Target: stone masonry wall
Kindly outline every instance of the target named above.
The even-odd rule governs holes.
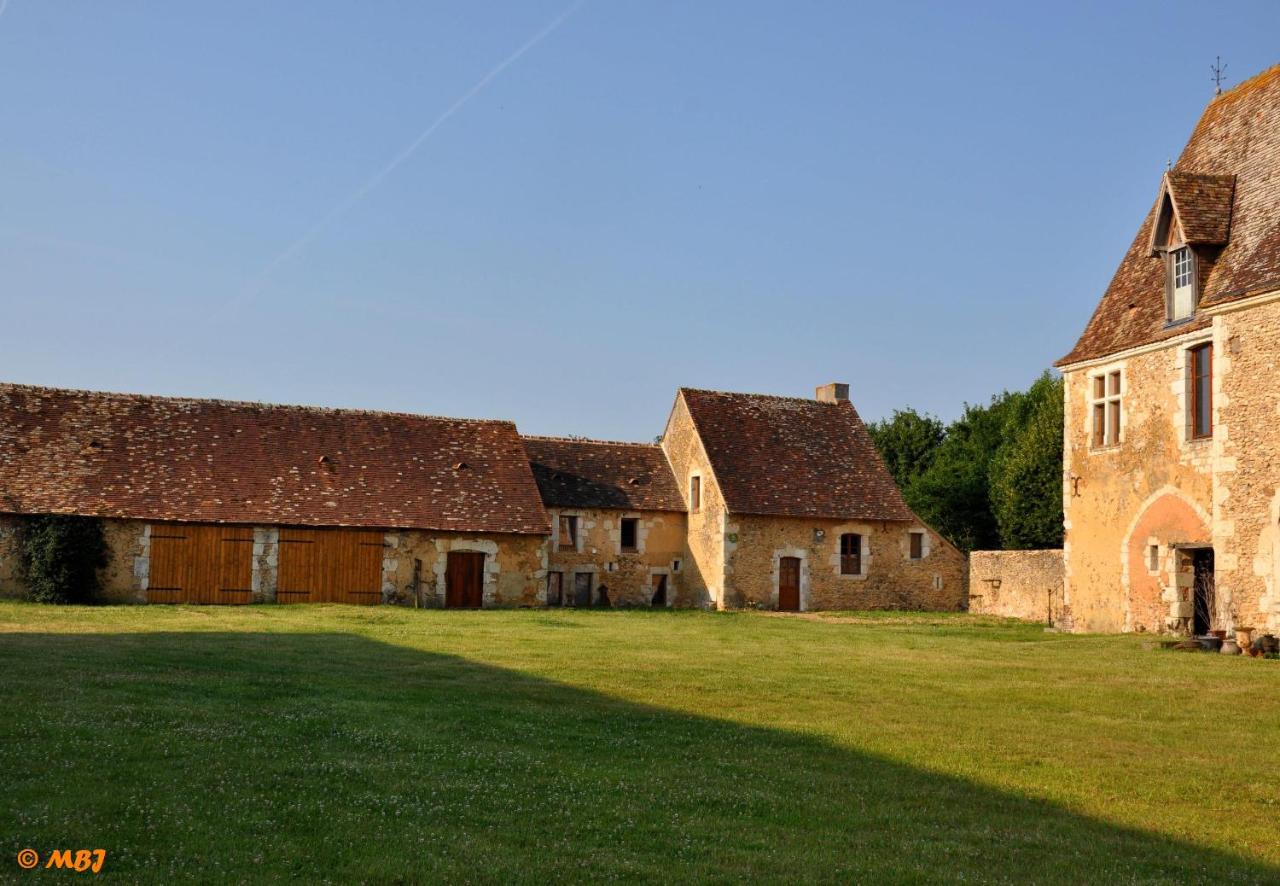
[[[1087,631],[1164,631],[1183,623],[1190,614],[1190,589],[1179,584],[1177,551],[1187,546],[1210,544],[1214,442],[1186,439],[1186,349],[1210,336],[1208,329],[1173,341],[1159,349],[1065,372],[1064,517],[1064,626]],[[1121,438],[1118,445],[1095,449],[1091,444],[1091,377],[1119,369],[1122,374]]]
[[[967,597],[967,561],[955,547],[923,524],[821,520],[781,517],[733,515],[728,525],[729,566],[726,582],[730,605],[777,609],[780,558],[797,556],[801,561],[801,610],[857,609],[905,609],[947,611],[963,610]],[[862,575],[843,575],[840,571],[840,535],[854,532],[862,536]],[[922,559],[910,560],[910,531],[924,532]]]
[[[546,556],[545,536],[537,535],[441,533],[423,530],[401,530],[387,532],[383,568],[383,601],[427,607],[443,607],[445,603],[447,561],[450,550],[486,553],[483,599],[484,607],[536,606],[545,604]]]
[[[1280,303],[1274,302],[1220,315],[1214,320],[1214,418],[1217,461],[1213,488],[1216,595],[1221,622],[1229,628],[1249,626],[1274,632],[1280,629],[1280,358]]]
[[[0,516],[0,597],[15,597],[22,596],[25,591],[20,585],[16,574],[17,556],[15,533],[16,527],[16,519],[8,516]]]
[[[970,554],[970,579],[969,612],[1044,622],[1051,625],[1059,625],[1062,616],[1064,564],[1062,550],[1028,550],[1024,551],[975,551]]]
[[[681,395],[676,401],[662,440],[662,445],[687,506],[691,475],[701,476],[701,508],[688,512],[684,564],[685,574],[681,582],[683,592],[682,601],[690,605],[724,607],[726,555],[725,539],[727,518],[725,504],[712,471],[709,460],[695,429],[684,399]]]
[[[649,606],[653,593],[653,575],[667,575],[667,606],[685,606],[699,603],[682,592],[686,554],[686,521],[684,513],[672,512],[561,508],[551,509],[552,535],[547,541],[547,570],[562,573],[566,598],[571,598],[575,573],[593,574],[593,602],[601,585],[607,586],[610,604],[617,606]],[[559,518],[561,514],[577,516],[579,526],[576,550],[561,550],[559,533]],[[621,521],[625,516],[639,519],[636,552],[623,552],[621,546]]]

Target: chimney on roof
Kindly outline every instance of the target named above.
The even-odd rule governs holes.
[[[847,402],[849,399],[849,385],[846,383],[841,383],[834,382],[828,384],[822,385],[816,388],[815,397],[819,402]]]

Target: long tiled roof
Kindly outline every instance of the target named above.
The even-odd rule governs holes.
[[[151,520],[392,528],[539,534],[548,532],[547,517],[514,424],[391,413],[75,391],[0,384],[0,512],[82,514]]]
[[[914,519],[851,402],[828,402],[806,399],[681,388],[681,393],[705,448],[730,513],[822,518],[905,521]]]
[[[686,508],[664,453],[658,445],[577,439],[524,436],[523,441],[545,505],[552,507],[595,508],[639,510],[682,511]]]
[[[1171,325],[1166,322],[1164,261],[1151,252],[1151,238],[1166,191],[1171,193],[1175,211],[1188,243],[1199,244],[1201,307],[1217,305],[1280,288],[1280,64],[1214,98],[1205,111],[1173,169],[1162,183],[1159,199],[1151,209],[1079,341],[1058,365],[1098,358],[1209,326],[1209,319],[1201,314],[1191,321]]]

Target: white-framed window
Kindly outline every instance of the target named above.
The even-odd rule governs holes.
[[[1184,246],[1171,251],[1169,260],[1171,300],[1170,298],[1169,321],[1185,320],[1193,315],[1195,306],[1195,263],[1191,248]]]
[[[1122,413],[1122,375],[1120,370],[1114,370],[1109,372],[1092,376],[1090,382],[1091,386],[1091,405],[1092,445],[1095,449],[1118,445],[1121,439]]]

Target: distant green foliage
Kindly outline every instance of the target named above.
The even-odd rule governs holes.
[[[1062,381],[1044,375],[1024,396],[1024,415],[1016,435],[998,450],[991,469],[991,498],[1003,547],[1009,549],[1057,547],[1061,545],[1063,525],[1062,496],[1063,425],[1064,419]]]
[[[868,424],[868,428],[895,481],[901,486],[925,471],[931,465],[938,448],[946,438],[946,429],[942,422],[934,416],[920,414],[910,408],[902,410],[895,410],[892,417]]]
[[[1062,462],[1062,382],[1046,372],[1027,392],[1001,392],[985,406],[966,405],[963,415],[944,429],[938,419],[908,409],[896,411],[891,419],[874,423],[868,428],[910,506],[921,518],[963,550],[1056,547],[1062,542],[1061,480]]]
[[[80,603],[93,601],[100,589],[99,570],[106,565],[108,552],[101,520],[89,517],[50,515],[27,517],[20,526],[18,536],[19,572],[33,601],[49,603]]]

